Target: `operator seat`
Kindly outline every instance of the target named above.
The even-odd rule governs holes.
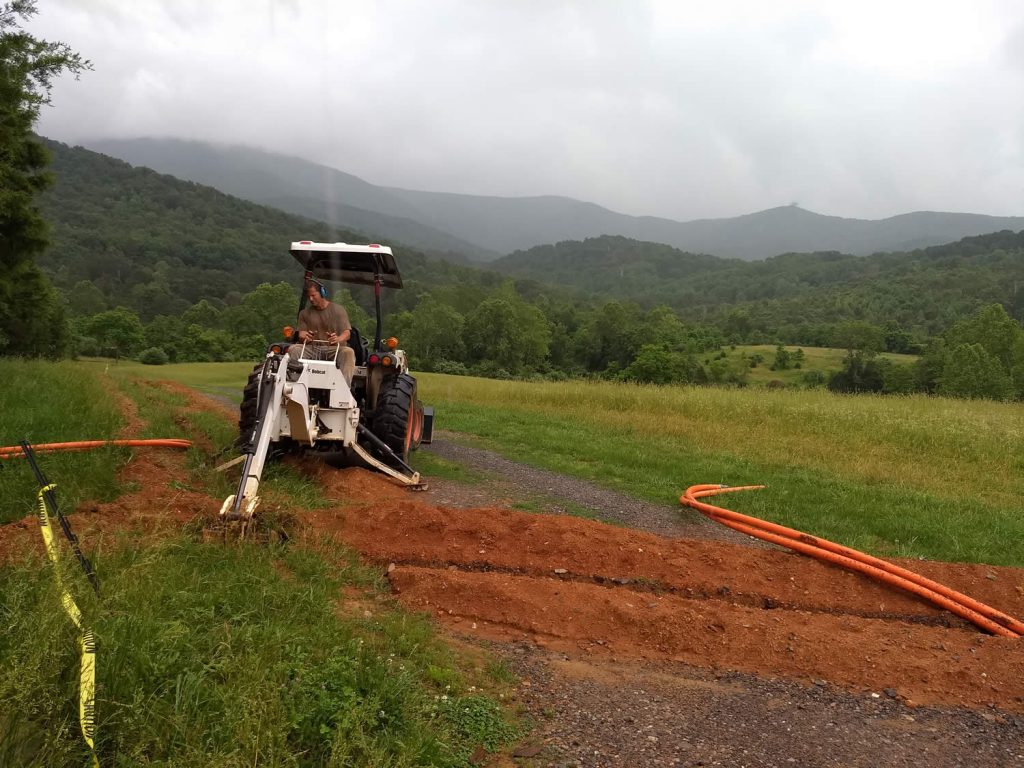
[[[354,352],[356,366],[362,366],[366,365],[368,354],[367,341],[363,338],[358,330],[355,326],[350,326],[350,335],[347,344]]]

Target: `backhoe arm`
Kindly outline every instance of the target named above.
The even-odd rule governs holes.
[[[225,499],[219,514],[227,520],[250,520],[259,502],[257,492],[262,474],[282,405],[289,360],[288,355],[270,354],[265,361],[259,380],[257,417],[251,433],[243,446],[244,464],[237,491]]]

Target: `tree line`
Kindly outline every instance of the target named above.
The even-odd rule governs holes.
[[[36,13],[34,0],[14,0],[0,5],[0,353],[59,356],[67,351],[68,336],[65,315],[49,279],[35,262],[49,244],[46,220],[39,209],[39,197],[54,181],[47,169],[48,153],[32,133],[41,108],[49,103],[53,81],[63,73],[75,75],[90,68],[90,63],[63,43],[40,40],[28,34],[23,27]]]
[[[1024,400],[1024,327],[1010,316],[1002,305],[992,304],[957,322],[944,333],[932,340],[919,360],[912,366],[895,366],[877,357],[884,339],[876,327],[864,326],[858,344],[849,347],[842,369],[828,380],[829,389],[839,392],[865,392],[898,393],[923,392],[948,396],[1002,400]]]
[[[780,342],[770,363],[758,355],[742,359],[727,355],[725,349],[736,344],[718,327],[684,322],[671,308],[660,306],[646,311],[630,303],[572,301],[541,294],[526,302],[512,281],[505,281],[461,311],[450,297],[424,292],[405,308],[395,301],[384,316],[384,333],[398,336],[416,370],[501,378],[561,378],[590,376],[646,383],[746,385],[750,368],[763,362],[775,370],[803,367],[804,350],[789,351]],[[1024,399],[1024,328],[999,304],[985,306],[930,341],[914,364],[896,364],[879,356],[904,341],[890,329],[859,321],[837,324],[832,330],[837,346],[847,349],[841,370],[830,375],[811,368],[802,377],[804,387],[825,386],[836,392],[927,393],[1003,400]],[[202,299],[179,315],[159,315],[144,323],[136,311],[123,307],[72,317],[72,346],[77,354],[134,357],[148,363],[258,360],[272,343],[282,341],[282,328],[295,323],[299,291],[297,285],[263,283],[233,304]],[[370,313],[346,288],[332,297],[348,309],[353,324],[368,338],[374,329]]]

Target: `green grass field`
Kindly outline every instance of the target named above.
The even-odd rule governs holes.
[[[338,590],[361,590],[374,605],[387,597],[379,576],[330,543],[315,549],[202,544],[193,530],[158,538],[123,537],[88,543],[104,589],[96,600],[75,571],[64,571],[99,639],[99,749],[104,764],[129,765],[466,765],[477,744],[492,748],[508,743],[517,733],[488,694],[503,683],[454,657],[434,639],[428,622],[383,604],[371,616],[338,614]],[[437,427],[521,461],[587,479],[644,498],[673,504],[687,484],[768,484],[762,491],[728,497],[728,506],[880,554],[1024,566],[1024,471],[1024,413],[1019,405],[922,397],[838,396],[825,391],[659,387],[594,382],[524,383],[422,374],[421,397],[437,409]],[[145,435],[197,438],[177,486],[220,497],[231,491],[228,481],[210,472],[216,454],[234,439],[234,425],[215,414],[180,412],[186,398],[146,380],[169,379],[236,400],[249,364],[203,364],[154,367],[93,362],[49,364],[7,361],[0,388],[6,443],[114,437],[122,424],[113,388],[133,399],[147,423]],[[59,608],[49,568],[29,560],[0,568],[0,702],[0,765],[82,765],[85,758],[73,712],[77,661],[74,633]],[[127,451],[46,456],[45,464],[69,512],[77,500],[117,496],[117,474]],[[321,502],[314,483],[282,465],[267,471],[268,508],[274,508],[274,494],[310,508]],[[0,472],[8,519],[32,512],[35,486],[25,467],[9,461]],[[479,478],[464,468],[424,452],[421,469],[465,483]],[[532,511],[537,500],[526,500],[518,507]]]
[[[134,376],[146,379],[168,380],[187,385],[199,391],[239,402],[241,397],[241,390],[248,376],[253,371],[254,362],[218,363],[193,363],[157,366],[144,365],[135,361],[121,361],[117,363],[103,359],[91,359],[78,364],[92,370],[102,370],[121,378]]]
[[[728,360],[737,365],[758,355],[764,360],[754,368],[748,368],[748,383],[753,386],[766,386],[773,382],[781,382],[788,386],[804,386],[804,376],[810,371],[820,371],[827,376],[841,369],[846,355],[846,350],[831,348],[784,346],[788,352],[793,353],[802,348],[804,354],[804,360],[799,369],[795,368],[773,371],[770,367],[775,357],[776,349],[775,345],[741,345],[733,349],[729,347],[722,348]],[[901,365],[911,365],[917,360],[917,356],[889,353],[881,353],[877,357]],[[710,353],[699,359],[713,360],[717,353]]]
[[[121,415],[102,380],[73,362],[50,363],[5,359],[0,362],[0,414],[0,446],[16,446],[23,440],[40,443],[116,438],[122,423]],[[60,503],[69,509],[88,499],[99,501],[110,500],[118,495],[117,470],[129,456],[126,449],[107,448],[86,453],[50,453],[37,455],[40,465],[50,479],[58,482],[57,494]],[[36,482],[25,459],[0,460],[0,524],[32,514],[35,509]]]
[[[879,554],[1024,566],[1024,518],[1019,511],[1024,490],[1024,410],[1016,404],[910,396],[840,396],[821,390],[782,390],[644,386],[594,382],[530,383],[420,374],[421,397],[437,409],[437,428],[472,436],[513,459],[584,478],[654,501],[675,503],[686,486],[697,483],[768,484],[768,489],[729,497],[732,507]],[[144,368],[147,375],[207,386],[228,386],[211,365]],[[240,388],[246,369],[225,363],[224,374],[236,376],[235,386]]]
[[[97,640],[97,749],[102,765],[229,766],[465,766],[477,744],[495,750],[516,736],[495,701],[481,690],[495,685],[485,674],[462,670],[453,653],[438,641],[428,620],[372,601],[385,594],[377,574],[305,549],[213,545],[173,536],[150,546],[117,546],[94,560],[104,588],[98,601],[80,579],[72,578],[74,591]],[[36,563],[1,569],[4,587],[0,595],[0,701],[0,764],[7,766],[86,766],[88,754],[77,729],[77,637],[62,611],[49,569]],[[342,587],[363,591],[375,610],[371,614],[345,615],[338,610],[337,597]]]

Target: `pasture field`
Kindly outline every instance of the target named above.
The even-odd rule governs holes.
[[[583,381],[536,383],[502,381],[418,373],[421,399],[437,408],[437,429],[455,432],[514,459],[595,482],[651,500],[674,504],[685,487],[696,483],[767,484],[768,489],[730,496],[728,506],[878,554],[1024,566],[1024,409],[1018,404],[912,396],[841,396],[822,390],[779,390],[649,386]],[[200,388],[242,386],[248,364],[192,364],[131,369],[152,378],[168,378]]]
[[[783,346],[788,352],[794,353],[801,348],[805,354],[800,368],[790,368],[783,370],[770,370],[776,353],[776,345],[739,345],[735,349],[724,347],[725,358],[737,366],[757,355],[763,359],[755,368],[748,368],[748,384],[753,386],[767,385],[771,382],[781,382],[789,386],[805,386],[804,377],[809,371],[821,371],[827,377],[841,369],[847,353],[844,349],[833,348],[803,347],[791,345]],[[919,358],[915,355],[880,353],[877,358],[899,365],[911,365]],[[712,352],[698,357],[701,361],[714,359],[719,353]]]
[[[513,743],[521,732],[495,699],[508,683],[508,672],[485,657],[463,658],[437,640],[431,620],[399,609],[380,570],[365,567],[334,539],[303,537],[301,543],[216,546],[194,522],[166,529],[95,531],[85,535],[103,590],[97,599],[76,569],[62,571],[98,641],[98,750],[105,764],[241,765],[246,764],[432,765],[468,767],[480,746],[492,751]],[[662,387],[595,382],[527,383],[420,374],[421,398],[435,406],[444,438],[473,442],[524,462],[588,479],[646,499],[672,503],[693,483],[767,484],[767,489],[728,497],[728,506],[879,554],[1023,566],[1024,528],[1019,503],[1024,465],[1024,421],[1019,405],[920,397],[840,396],[823,391]],[[135,404],[142,436],[191,437],[197,445],[161,469],[162,505],[186,492],[215,502],[231,491],[231,481],[211,471],[234,437],[234,425],[218,413],[196,410],[184,393],[152,383],[167,378],[236,401],[249,364],[158,366],[17,362],[4,380],[3,403],[19,417],[5,423],[10,444],[24,432],[33,441],[115,437]],[[77,653],[75,632],[63,614],[49,567],[8,547],[0,594],[0,701],[0,765],[72,765],[88,760],[76,725]],[[61,486],[62,505],[140,490],[116,484],[127,451],[47,455],[46,469]],[[284,463],[267,468],[268,525],[291,525],[273,510],[323,508],[323,486]],[[424,451],[416,461],[425,472],[473,483],[473,473]],[[35,488],[26,467],[8,464],[0,481],[22,483],[30,512]],[[0,532],[16,541],[19,525]]]
[[[172,381],[183,384],[204,393],[218,396],[238,403],[241,398],[241,390],[248,376],[253,371],[254,362],[204,363],[187,363],[156,366],[142,364],[135,361],[125,360],[114,363],[105,359],[82,360],[79,364],[90,369],[104,371],[119,378],[137,376],[141,378]]]

